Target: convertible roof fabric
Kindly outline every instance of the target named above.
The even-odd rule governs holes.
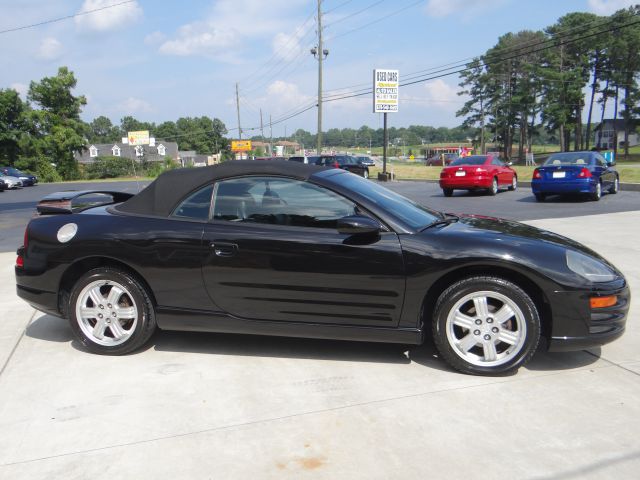
[[[121,212],[142,215],[169,216],[179,201],[190,193],[217,180],[232,177],[251,175],[265,175],[282,176],[302,180],[306,180],[315,173],[325,170],[328,168],[312,165],[308,165],[284,160],[256,161],[241,161],[234,160],[212,166],[171,170],[162,174],[137,195],[115,207],[116,210]]]

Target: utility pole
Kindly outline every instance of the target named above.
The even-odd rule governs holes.
[[[239,139],[242,139],[242,132],[240,118],[240,114],[239,93],[239,87],[237,82],[236,84],[236,95],[237,113],[238,125]]]
[[[263,119],[262,110],[260,107],[260,121],[261,139],[264,144],[265,137],[264,139]]]
[[[327,49],[323,49],[322,32],[322,17],[321,6],[322,0],[317,0],[317,17],[318,43],[317,47],[313,47],[311,50],[311,54],[315,57],[317,54],[318,66],[318,115],[317,152],[319,156],[321,154],[322,144],[322,78],[323,76],[322,71],[323,59],[327,57],[329,52]]]
[[[269,152],[269,156],[273,156],[273,139],[272,122],[272,118],[270,113],[269,117],[270,135]]]

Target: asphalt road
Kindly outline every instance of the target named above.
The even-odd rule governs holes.
[[[598,202],[587,201],[579,198],[568,198],[552,197],[541,204],[536,202],[529,188],[520,188],[514,192],[501,192],[494,197],[481,193],[469,193],[457,190],[452,198],[445,198],[436,183],[412,181],[387,182],[387,187],[435,210],[457,213],[467,213],[505,218],[522,221],[550,218],[561,218],[640,210],[640,192],[622,191],[615,195],[606,195]],[[34,214],[37,202],[46,195],[55,191],[88,189],[121,191],[135,193],[147,185],[149,181],[99,182],[43,184],[18,190],[0,192],[0,251],[14,251],[21,243],[25,225]]]

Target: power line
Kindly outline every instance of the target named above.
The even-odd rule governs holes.
[[[398,14],[423,2],[423,0],[418,0],[386,15],[371,22],[365,24],[361,26],[333,36],[328,38],[327,41],[329,41],[352,33],[372,25],[380,22]]]
[[[305,28],[308,22],[313,19],[315,11],[313,11],[294,32],[285,43],[282,48],[286,48],[294,39],[296,39],[299,33],[304,28]],[[240,83],[242,83],[247,80],[251,79],[274,59],[275,59],[279,52],[274,52],[268,60],[262,64],[255,70],[249,75],[244,78]],[[304,36],[299,38],[298,42],[307,36],[308,32]],[[291,51],[290,47],[287,51]],[[271,69],[269,68],[265,73]]]
[[[58,22],[69,19],[90,14],[112,8],[135,2],[137,0],[127,0],[118,3],[78,13],[44,21],[36,23],[8,29],[0,31],[0,34],[8,33],[27,29]]]
[[[354,0],[347,0],[342,3],[329,10],[324,12],[325,16],[326,15],[352,2]]]
[[[617,22],[610,18],[604,19],[598,18],[594,20],[574,27],[565,29],[560,33],[555,34],[552,38],[546,38],[541,42],[527,42],[507,49],[500,54],[503,54],[512,51],[521,50],[530,47],[553,41],[569,35],[574,31],[584,31],[590,28],[598,27]],[[421,74],[434,73],[442,72],[448,70],[444,67],[459,68],[461,64],[465,64],[470,61],[478,59],[478,56],[468,57],[452,62],[420,70],[404,75],[405,80],[412,78],[421,76]],[[343,87],[325,91],[330,92],[339,91],[362,86],[369,86],[370,82],[365,82]]]
[[[326,25],[325,28],[329,28],[331,26],[341,22],[358,15],[384,2],[386,0],[378,0],[372,4],[348,15],[344,17],[338,19]]]

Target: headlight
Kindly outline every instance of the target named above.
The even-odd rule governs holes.
[[[617,276],[610,268],[598,260],[584,254],[571,250],[566,250],[566,260],[568,268],[584,278],[596,283],[615,280]]]

